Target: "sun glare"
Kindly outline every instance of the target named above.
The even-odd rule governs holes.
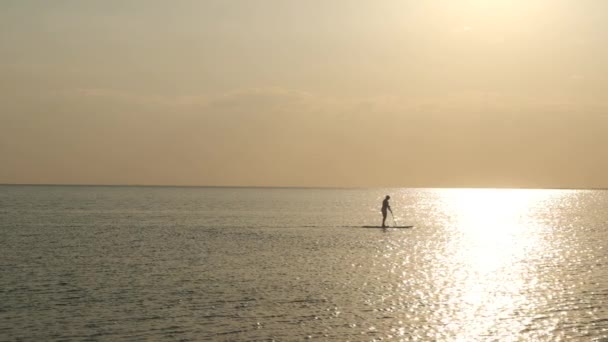
[[[447,211],[456,217],[460,225],[477,230],[480,234],[489,229],[488,225],[503,227],[514,224],[535,204],[547,197],[546,191],[536,190],[504,189],[451,189],[445,191],[443,198]]]
[[[525,232],[531,228],[528,214],[532,208],[551,195],[548,191],[536,190],[504,189],[451,189],[443,192],[443,200],[446,212],[451,216],[451,221],[462,245],[459,246],[461,257],[465,257],[464,263],[473,269],[480,271],[488,271],[497,269],[509,262],[509,256],[524,252],[520,250],[531,243],[532,235]]]
[[[445,261],[457,264],[457,271],[449,275],[446,281],[454,283],[453,293],[449,296],[458,309],[453,318],[456,323],[476,321],[474,325],[458,325],[457,331],[458,339],[466,340],[496,326],[501,316],[509,315],[528,302],[521,290],[529,276],[525,264],[519,261],[543,251],[543,241],[538,226],[530,214],[536,206],[556,194],[545,190],[487,189],[450,189],[441,191],[445,211],[450,217],[452,235]]]

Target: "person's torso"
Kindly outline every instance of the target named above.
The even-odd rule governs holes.
[[[382,210],[387,210],[387,209],[389,206],[388,200],[386,198],[382,203]]]

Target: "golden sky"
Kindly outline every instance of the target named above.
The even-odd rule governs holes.
[[[608,47],[608,0],[387,0],[379,1],[347,0],[190,0],[52,0],[7,0],[0,2],[0,183],[304,186],[500,187],[608,187]]]

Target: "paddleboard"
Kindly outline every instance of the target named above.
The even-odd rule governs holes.
[[[363,226],[360,228],[376,228],[385,229],[406,228],[413,228],[413,225],[409,225],[407,226],[389,226],[385,227],[377,226]]]

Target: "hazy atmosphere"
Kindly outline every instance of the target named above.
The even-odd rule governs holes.
[[[608,2],[602,0],[354,1],[221,0],[191,1],[130,0],[70,1],[3,0],[0,4],[0,183],[292,186],[508,187],[608,187],[608,133]]]

